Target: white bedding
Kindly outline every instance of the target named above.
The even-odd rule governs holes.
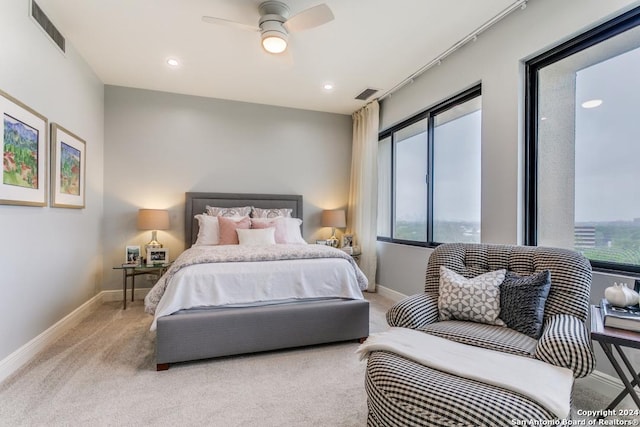
[[[356,299],[364,299],[351,263],[343,258],[321,258],[270,261],[206,263],[190,265],[177,271],[170,280],[156,308],[151,330],[155,330],[157,319],[183,309],[208,306],[248,306],[299,300],[335,298]]]

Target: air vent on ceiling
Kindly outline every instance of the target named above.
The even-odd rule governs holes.
[[[31,14],[34,19],[60,49],[65,53],[65,39],[62,35],[34,0],[31,0]]]
[[[366,100],[372,96],[374,94],[378,92],[378,89],[367,88],[354,98],[357,100]]]

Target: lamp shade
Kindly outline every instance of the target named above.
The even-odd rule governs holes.
[[[322,226],[325,227],[343,228],[346,227],[346,218],[344,210],[324,210],[322,213]]]
[[[167,210],[153,209],[139,209],[137,223],[138,229],[145,230],[165,230],[169,229],[169,216]]]

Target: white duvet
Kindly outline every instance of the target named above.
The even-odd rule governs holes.
[[[170,278],[156,307],[151,330],[155,330],[157,319],[184,309],[199,307],[224,306],[251,306],[314,299],[338,298],[351,299],[364,299],[352,263],[343,258],[314,258],[306,259],[241,262],[222,262],[193,264],[180,269]]]

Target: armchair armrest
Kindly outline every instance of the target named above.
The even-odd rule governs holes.
[[[386,314],[386,319],[388,324],[393,327],[403,327],[413,329],[419,328],[435,322],[439,320],[438,302],[438,298],[437,294],[423,293],[408,297],[400,301],[390,308]]]
[[[565,314],[559,314],[551,317],[546,321],[535,351],[535,358],[554,365],[571,369],[576,379],[589,375],[595,367],[595,359],[588,330],[583,322],[574,316]]]

